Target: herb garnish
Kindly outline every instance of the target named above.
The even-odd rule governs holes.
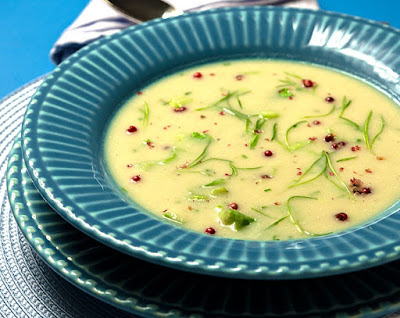
[[[219,187],[215,189],[211,192],[211,196],[215,197],[218,196],[223,195],[228,193],[228,190],[224,187]]]
[[[218,185],[225,184],[226,182],[226,180],[224,179],[217,179],[209,183],[202,186],[203,188],[206,187],[212,187]]]
[[[240,99],[238,95],[237,97],[237,101],[240,108],[242,109],[243,107]]]
[[[369,113],[364,123],[364,127],[360,127],[358,124],[351,120],[347,118],[343,117],[343,115],[345,111],[350,105],[352,101],[351,100],[347,101],[346,95],[343,99],[342,104],[342,109],[339,118],[344,120],[347,122],[359,131],[361,132],[366,146],[374,155],[374,153],[372,149],[373,145],[377,139],[383,131],[386,125],[386,123],[382,115],[381,118],[381,127],[377,134],[372,138],[372,142],[370,141],[369,132],[369,125],[373,114],[372,109]]]
[[[376,140],[383,131],[386,125],[386,123],[382,115],[381,118],[381,127],[377,134],[376,134],[372,140],[372,142],[370,142],[369,133],[369,124],[373,113],[372,110],[371,110],[364,124],[363,135],[364,140],[366,145],[368,149],[372,152],[372,147]]]
[[[352,157],[343,158],[335,161],[337,162],[341,162],[350,160],[355,159],[358,157],[356,156]]]
[[[286,97],[290,98],[295,96],[294,95],[290,90],[289,88],[283,88],[278,91],[278,92],[280,96],[286,98]]]
[[[238,98],[238,97],[249,93],[251,91],[234,90],[236,91],[228,91],[226,95],[214,103],[208,106],[203,107],[201,108],[197,108],[196,111],[199,111],[208,109],[216,107],[225,102],[229,103],[229,101],[230,99],[235,97]],[[239,106],[239,108],[241,104],[240,102]]]
[[[221,223],[226,226],[230,226],[231,230],[237,231],[250,224],[256,220],[236,210],[232,209],[226,209],[219,205],[219,206],[216,207],[216,211],[218,212],[218,216]]]
[[[277,133],[277,124],[276,122],[273,126],[272,133],[271,141],[274,141],[272,140],[276,139]]]
[[[254,149],[257,144],[258,141],[260,136],[259,134],[262,132],[262,129],[265,123],[266,123],[266,119],[259,118],[256,122],[256,123],[253,130],[252,135],[253,136],[251,140],[249,145],[250,149]]]
[[[136,164],[135,163],[135,167],[138,167],[140,170],[145,171],[155,166],[159,165],[163,165],[168,163],[174,160],[177,156],[176,150],[175,147],[173,147],[170,156],[165,159],[158,161],[149,161]]]
[[[142,120],[143,126],[147,126],[149,122],[149,116],[150,112],[148,103],[146,102],[144,102],[143,107],[144,108],[139,110],[143,113],[143,118]]]
[[[319,177],[323,174],[325,174],[325,177],[339,188],[339,189],[348,193],[351,199],[354,199],[353,195],[342,179],[340,178],[335,169],[330,158],[329,153],[322,151],[320,157],[310,165],[310,167],[305,171],[301,177],[294,181],[294,183],[288,188],[290,188],[311,182]],[[341,186],[332,181],[328,176],[326,172],[328,168],[337,179],[340,182]],[[310,174],[316,170],[315,174],[304,181],[299,182],[304,178]]]
[[[295,95],[292,91],[294,89],[297,91],[307,91],[307,90],[304,86],[304,79],[296,74],[285,72],[286,75],[289,75],[283,80],[278,80],[283,84],[276,86],[279,90],[278,92],[281,97],[292,99]],[[306,87],[312,87],[312,92],[314,93],[318,85],[313,83],[310,80],[311,84],[311,85]],[[294,78],[298,81],[296,81],[291,78]]]
[[[207,150],[210,145],[212,141],[211,139],[210,139],[205,147],[198,157],[195,159],[185,167],[187,168],[185,169],[189,169],[201,163],[202,163],[202,161],[207,155]]]
[[[269,217],[271,216],[269,216],[263,212],[258,209],[257,209],[253,207],[251,209],[256,212],[265,216]]]
[[[342,190],[345,190],[349,195],[351,199],[355,199],[354,198],[351,192],[345,183],[339,176],[334,168],[329,155],[327,152],[323,151],[324,156],[325,154],[326,161],[328,165],[329,168],[334,175],[339,181],[342,185]]]
[[[238,170],[254,170],[262,168],[262,166],[252,167],[238,167],[234,166],[233,162],[232,161],[229,163],[230,169],[231,167],[232,172],[230,177],[235,176],[239,175],[238,174]]]
[[[311,164],[309,168],[301,175],[301,177],[294,181],[296,182],[290,186],[288,187],[290,188],[304,184],[308,183],[316,179],[324,173],[327,167],[327,163],[326,158],[323,150],[323,152],[319,158]],[[299,182],[302,180],[312,172],[314,167],[318,167],[318,165],[324,164],[321,170],[319,172],[317,169],[317,172],[315,176],[309,178],[302,182]]]
[[[271,141],[272,141],[276,140],[280,145],[290,152],[298,149],[306,145],[308,143],[304,142],[298,142],[294,145],[289,144],[289,135],[291,131],[292,130],[296,128],[300,125],[300,124],[308,122],[304,120],[296,123],[291,126],[286,130],[285,137],[285,143],[282,143],[277,137],[277,123],[274,124],[272,134]]]
[[[326,235],[331,234],[331,232],[327,233],[319,234],[312,233],[304,229],[300,224],[294,217],[291,210],[290,206],[290,202],[294,199],[305,199],[316,200],[318,199],[314,197],[304,196],[291,196],[287,201],[286,205],[289,217],[298,230],[300,232],[306,235],[313,236],[322,236]]]
[[[190,191],[190,196],[186,198],[192,201],[205,201],[209,199],[209,197],[205,195],[198,194],[194,194],[191,192]]]
[[[285,136],[285,140],[286,146],[289,151],[295,150],[299,148],[305,144],[298,144],[294,146],[291,146],[289,143],[289,134],[291,130],[295,128],[299,125],[303,123],[304,123],[308,122],[304,120],[305,121],[300,121],[294,124],[287,129]]]
[[[168,105],[174,108],[178,109],[183,107],[190,103],[192,100],[192,98],[188,97],[185,93],[185,96],[177,97],[175,97],[171,99],[168,101]]]
[[[281,218],[276,221],[267,227],[266,230],[268,230],[273,227],[277,225],[289,217],[290,216],[285,216]]]
[[[170,211],[168,211],[163,214],[163,217],[168,219],[174,222],[181,224],[183,223],[183,220],[177,216],[174,212]]]
[[[333,113],[334,112],[336,108],[336,104],[333,104],[332,108],[331,109],[328,113],[320,115],[314,115],[306,116],[303,118],[313,118],[326,117]]]
[[[210,138],[210,136],[209,135],[205,133],[193,132],[191,135],[192,138],[199,139],[203,139]]]
[[[221,161],[228,162],[231,169],[232,169],[232,173],[230,177],[239,175],[237,170],[252,170],[262,168],[262,166],[254,167],[238,167],[234,166],[233,161],[228,159],[218,158],[210,157],[212,158],[207,158],[208,154],[207,152],[208,148],[213,140],[210,136],[208,142],[208,143],[198,157],[191,162],[187,164],[186,164],[184,168],[182,167],[181,169],[186,171],[200,164],[210,161]],[[197,134],[199,133],[196,133],[194,138],[197,138]]]

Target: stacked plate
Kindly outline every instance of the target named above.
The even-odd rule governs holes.
[[[192,317],[227,316],[382,316],[400,309],[400,273],[397,260],[400,255],[399,202],[371,223],[335,235],[305,240],[275,242],[244,241],[220,238],[187,231],[143,212],[141,207],[126,202],[104,168],[102,143],[105,126],[116,109],[132,94],[160,77],[195,64],[226,59],[249,57],[275,58],[310,62],[335,68],[364,79],[384,91],[394,99],[399,101],[400,32],[390,27],[352,17],[318,11],[259,7],[214,10],[145,23],[98,41],[82,49],[59,66],[46,78],[33,97],[24,118],[21,137],[17,139],[9,157],[8,174],[9,197],[17,222],[34,249],[60,275],[93,296],[133,314],[144,316]]]

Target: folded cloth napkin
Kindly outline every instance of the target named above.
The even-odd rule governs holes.
[[[82,47],[101,37],[110,35],[135,24],[135,23],[129,20],[110,6],[103,0],[91,0],[82,12],[77,18],[61,35],[54,45],[50,52],[50,58],[56,64],[60,63],[69,56]],[[261,5],[281,5],[314,9],[318,9],[317,0],[229,0],[225,1],[217,0],[166,0],[164,1],[182,12],[188,12],[204,10],[221,7],[236,6]]]

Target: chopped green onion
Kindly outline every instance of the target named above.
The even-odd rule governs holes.
[[[168,101],[169,106],[173,107],[174,108],[180,108],[185,106],[191,102],[192,100],[193,99],[185,96],[182,97],[175,97]]]
[[[291,98],[289,97],[294,97],[294,95],[290,90],[289,88],[281,88],[283,89],[279,90],[279,92],[278,92],[280,96],[286,98],[286,97]]]
[[[174,222],[181,224],[183,223],[183,220],[177,216],[174,212],[170,211],[168,211],[163,214],[163,217],[168,219]]]
[[[222,224],[228,226],[230,226],[233,230],[237,231],[250,224],[256,220],[236,210],[230,209],[225,209],[220,206],[217,206],[216,211],[217,209],[219,219]]]
[[[215,189],[211,192],[211,196],[218,196],[223,195],[228,193],[228,190],[224,187],[219,187]]]
[[[205,133],[193,132],[191,135],[192,138],[199,139],[204,139],[209,138],[209,135]]]
[[[278,113],[267,111],[263,112],[261,112],[260,111],[259,116],[266,119],[271,119],[276,118],[280,116]]]
[[[205,195],[201,195],[193,194],[187,198],[192,201],[205,201],[209,199],[209,197]]]
[[[227,183],[226,182],[226,180],[224,179],[217,179],[209,183],[202,186],[203,187],[212,187],[218,185]]]

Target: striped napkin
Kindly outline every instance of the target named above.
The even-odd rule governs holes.
[[[135,23],[127,19],[121,14],[107,4],[102,0],[91,0],[82,12],[77,18],[61,35],[54,45],[50,52],[50,59],[57,65],[80,48],[104,36],[110,35],[135,24]],[[314,9],[318,9],[317,0],[229,0],[225,1],[217,0],[166,0],[164,1],[182,12],[190,12],[222,7],[258,5],[276,5]]]

